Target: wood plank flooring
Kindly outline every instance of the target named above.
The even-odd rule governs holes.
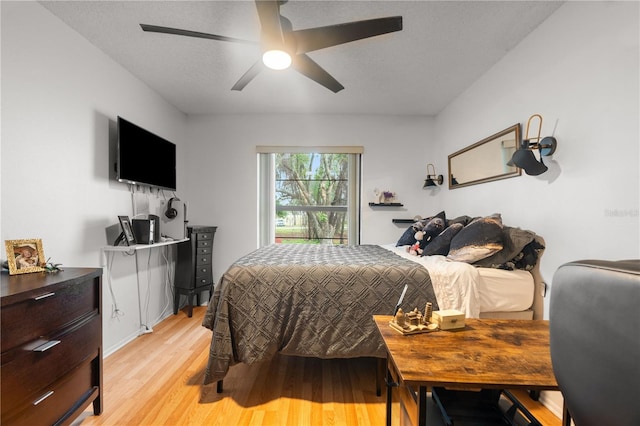
[[[224,383],[224,393],[216,393],[215,384],[206,386],[202,385],[212,331],[200,326],[206,307],[196,307],[191,319],[182,311],[154,327],[154,332],[140,337],[104,360],[104,413],[100,416],[93,416],[91,411],[86,412],[73,424],[82,426],[105,425],[219,425],[223,426],[240,425],[384,425],[386,417],[385,405],[386,395],[375,396],[375,359],[322,360],[278,355],[271,361],[250,366],[239,364],[231,368]],[[539,404],[530,400],[524,401],[544,425],[559,426],[560,420]],[[399,405],[394,403],[394,425],[398,424]],[[440,425],[435,410],[431,410],[429,418]]]

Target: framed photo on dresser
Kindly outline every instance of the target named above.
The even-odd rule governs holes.
[[[45,271],[44,267],[46,263],[41,239],[22,239],[18,240],[5,240],[5,246],[7,257],[7,262],[10,275]]]

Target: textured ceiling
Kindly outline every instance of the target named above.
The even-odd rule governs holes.
[[[403,30],[309,53],[310,57],[337,79],[346,88],[336,94],[292,70],[262,72],[241,91],[232,91],[231,87],[260,56],[259,46],[144,32],[138,26],[143,23],[184,29],[259,41],[260,26],[253,1],[231,1],[45,1],[39,2],[63,21],[186,114],[279,113],[435,115],[483,74],[560,6],[560,1],[317,1],[292,0],[281,6],[281,13],[292,21],[294,30],[394,15],[403,15]]]

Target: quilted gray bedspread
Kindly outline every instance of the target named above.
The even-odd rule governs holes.
[[[406,311],[417,307],[422,312],[427,301],[432,302],[434,310],[438,309],[428,270],[417,263],[403,258],[377,245],[344,246],[318,245],[275,244],[257,250],[243,257],[230,266],[216,285],[202,324],[213,331],[204,383],[208,384],[223,379],[231,365],[241,362],[249,364],[270,359],[275,353],[322,358],[386,357],[385,348],[372,319],[373,314],[392,314],[405,284],[409,285],[402,307]]]

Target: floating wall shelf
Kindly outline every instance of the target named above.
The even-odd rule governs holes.
[[[401,203],[377,203],[369,202],[369,206],[374,207],[401,207],[404,205]]]

